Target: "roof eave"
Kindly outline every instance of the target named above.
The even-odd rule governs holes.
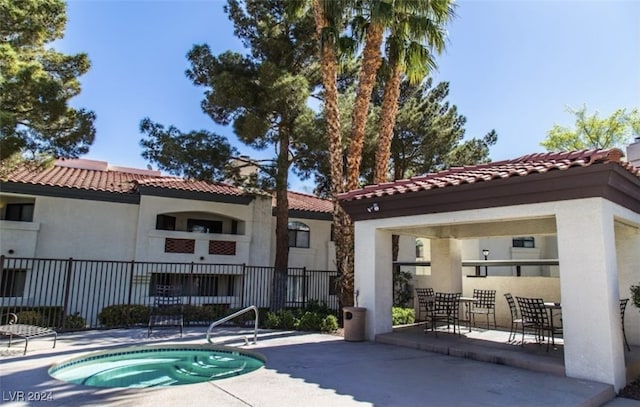
[[[375,197],[347,200],[340,202],[353,221],[477,209],[595,197],[603,197],[640,214],[640,178],[634,176],[617,164],[613,162],[582,167],[571,167],[565,170],[555,170],[544,173],[534,173],[526,175],[440,188]],[[378,207],[377,211],[368,211],[374,201]]]

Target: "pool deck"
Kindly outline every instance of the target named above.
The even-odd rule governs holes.
[[[141,389],[102,389],[64,383],[50,377],[46,371],[52,364],[85,353],[121,346],[146,344],[205,343],[206,328],[187,328],[182,339],[171,330],[159,331],[147,339],[146,329],[91,331],[60,334],[55,350],[50,339],[30,340],[28,354],[22,355],[22,342],[6,349],[6,342],[0,342],[0,404],[14,406],[189,406],[244,407],[385,406],[573,406],[640,407],[640,401],[616,398],[611,386],[591,381],[572,379],[559,375],[453,356],[397,345],[368,342],[347,342],[336,335],[260,330],[258,344],[241,347],[262,353],[267,359],[265,367],[244,375],[217,381],[173,387]],[[220,327],[215,333],[215,341],[238,345],[244,342],[237,337],[241,333],[249,335],[251,331]]]

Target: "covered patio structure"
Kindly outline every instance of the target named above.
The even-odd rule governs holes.
[[[501,236],[555,235],[557,239],[563,319],[565,372],[568,377],[588,379],[613,385],[616,392],[626,384],[626,372],[619,304],[619,299],[629,297],[630,286],[640,283],[640,170],[622,160],[623,152],[617,149],[535,154],[511,160],[449,170],[405,180],[370,186],[340,195],[340,202],[355,223],[355,288],[358,293],[358,306],[366,308],[366,339],[375,340],[377,335],[392,332],[392,234],[430,238],[432,280],[435,291],[462,292],[461,239]],[[627,313],[626,328],[628,342],[634,345],[640,345],[640,314],[632,306]]]

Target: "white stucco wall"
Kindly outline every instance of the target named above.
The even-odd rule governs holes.
[[[7,256],[20,257],[32,257],[36,256],[37,240],[40,227],[40,222],[28,222],[0,220],[0,254]]]
[[[391,288],[390,249],[383,241],[391,228],[395,231],[405,228],[415,234],[422,230],[436,233],[441,230],[454,231],[459,236],[466,238],[509,235],[514,236],[533,235],[537,232],[552,233],[557,230],[558,256],[560,263],[560,295],[562,300],[565,347],[565,368],[568,376],[611,383],[617,391],[625,382],[625,369],[618,301],[619,297],[618,257],[630,258],[624,264],[640,264],[640,245],[634,244],[629,247],[615,244],[614,221],[622,221],[636,231],[640,228],[640,215],[600,198],[587,199],[472,210],[361,221],[356,222],[356,276],[356,288],[363,287],[371,292],[360,295],[361,306],[375,311],[367,314],[367,338],[373,340],[377,333],[391,332],[391,323],[386,314],[390,302],[384,290]],[[457,255],[455,250],[450,250],[453,256]],[[511,225],[513,231],[504,225]],[[432,246],[432,265],[434,255]],[[456,281],[444,283],[450,285]]]
[[[247,222],[248,228],[247,234],[250,238],[251,249],[249,254],[248,265],[257,266],[270,266],[274,263],[270,263],[271,253],[271,242],[274,237],[271,227],[273,219],[272,212],[272,200],[271,196],[264,196],[260,195],[255,198],[251,205],[252,214],[250,221]]]
[[[308,226],[310,230],[310,235],[309,248],[305,248],[289,247],[289,267],[305,267],[311,270],[335,270],[335,263],[331,260],[335,259],[335,250],[331,241],[330,243],[331,231],[331,221],[289,217],[289,222],[299,222]],[[269,265],[273,265],[275,260],[276,244],[275,233],[276,219],[273,215],[271,229],[272,233],[271,246],[271,255]],[[331,250],[333,250],[333,257],[330,257]]]
[[[182,199],[143,195],[140,200],[138,221],[137,223],[138,235],[136,243],[135,261],[223,263],[229,264],[249,263],[253,229],[256,225],[253,217],[254,213],[253,208],[254,202],[245,205]],[[232,218],[245,222],[245,233],[241,235],[234,235],[225,233],[219,234],[156,230],[156,218],[158,214],[171,213],[175,212],[202,212],[210,214],[218,214],[223,218]],[[166,237],[196,240],[195,253],[164,253],[164,245]],[[236,241],[236,256],[210,255],[208,250],[209,240]]]
[[[46,258],[66,258],[106,260],[131,260],[134,254],[138,205],[130,204],[39,196],[35,200],[34,215],[34,222],[40,223],[35,257]]]

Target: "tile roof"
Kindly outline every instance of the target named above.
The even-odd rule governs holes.
[[[313,212],[332,213],[333,209],[332,201],[311,195],[303,194],[298,192],[288,191],[289,210],[295,210]],[[275,196],[272,204],[275,208]]]
[[[171,176],[164,176],[158,171],[110,166],[107,162],[81,159],[77,160],[56,160],[53,167],[42,170],[36,170],[29,168],[21,168],[8,175],[5,181],[20,183],[116,193],[127,194],[135,193],[139,186],[153,187],[229,195],[246,195],[245,190],[226,184],[184,179]]]
[[[35,170],[27,168],[20,168],[9,175],[6,181],[19,183],[108,192],[123,194],[133,194],[137,192],[138,187],[162,188],[186,191],[238,196],[248,195],[245,190],[228,184],[186,179],[170,176],[164,176],[158,171],[130,168],[112,166],[105,162],[85,159],[56,160],[53,167],[43,170]],[[333,206],[331,201],[310,195],[289,191],[288,195],[290,210],[294,210],[323,213],[332,213]],[[275,197],[272,204],[275,206]]]
[[[424,190],[451,187],[464,184],[471,184],[481,182],[489,182],[493,180],[519,176],[525,176],[536,173],[546,173],[550,171],[565,170],[572,167],[586,167],[598,163],[616,162],[633,175],[640,177],[640,169],[620,160],[624,155],[621,150],[615,148],[605,150],[586,150],[569,152],[541,153],[526,155],[515,159],[470,166],[453,168],[436,173],[413,177],[409,179],[367,186],[363,188],[343,193],[338,196],[339,200],[347,201],[400,194]]]

